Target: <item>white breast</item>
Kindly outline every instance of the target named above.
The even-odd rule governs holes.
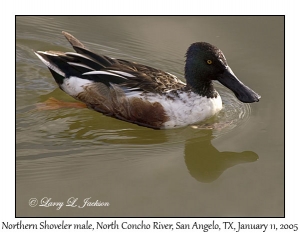
[[[163,106],[165,110],[167,115],[169,116],[170,120],[164,123],[164,128],[172,128],[185,126],[191,124],[202,121],[212,116],[218,112],[222,109],[222,101],[220,95],[218,94],[217,98],[210,98],[199,96],[198,94],[191,92],[182,92],[175,96],[170,94],[162,96],[163,95],[154,95],[146,96],[146,99],[151,102],[159,102]]]

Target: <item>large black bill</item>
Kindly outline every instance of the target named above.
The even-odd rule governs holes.
[[[241,101],[245,103],[247,103],[258,102],[260,98],[260,95],[259,95],[251,89],[242,83],[235,75],[230,68],[231,67],[227,67],[227,68],[223,74],[218,78],[218,81],[226,87],[233,91],[237,98]]]

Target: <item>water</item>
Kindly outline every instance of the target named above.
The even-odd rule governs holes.
[[[283,17],[245,17],[17,17],[16,46],[16,127],[17,131],[16,150],[16,196],[16,216],[238,216],[284,216],[284,191],[283,90],[284,84]],[[219,47],[224,53],[229,64],[239,79],[262,96],[260,103],[250,104],[241,104],[228,89],[217,83],[216,87],[221,95],[224,107],[220,113],[204,122],[183,128],[168,130],[153,130],[104,116],[89,109],[67,108],[52,110],[38,110],[37,106],[52,97],[64,101],[75,101],[59,89],[48,70],[31,50],[50,50],[73,51],[61,33],[62,30],[69,32],[79,39],[91,50],[110,56],[134,61],[170,72],[183,80],[184,55],[188,46],[195,41],[207,41]],[[31,197],[40,200],[45,197],[65,202],[72,197],[78,198],[78,202],[90,197],[92,202],[97,200],[111,203],[109,207],[61,208],[29,207],[28,202]]]

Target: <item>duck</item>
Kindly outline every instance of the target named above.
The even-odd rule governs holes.
[[[221,97],[214,87],[213,81],[217,81],[232,91],[240,102],[247,103],[258,102],[261,96],[240,81],[230,68],[222,51],[212,44],[205,42],[194,42],[187,48],[184,75],[186,82],[182,81],[173,74],[145,65],[126,60],[113,58],[95,53],[88,49],[77,39],[72,35],[63,31],[62,33],[72,46],[75,52],[44,51],[34,51],[38,58],[47,66],[59,87],[63,91],[77,100],[83,102],[89,108],[108,116],[149,128],[158,129],[168,129],[182,127],[200,122],[218,113],[222,108],[222,101]]]

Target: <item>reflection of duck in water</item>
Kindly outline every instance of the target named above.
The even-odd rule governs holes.
[[[188,169],[191,175],[198,181],[208,183],[213,181],[220,177],[223,172],[229,168],[242,163],[255,162],[259,158],[257,154],[251,151],[235,152],[220,152],[211,144],[212,138],[212,130],[206,130],[210,135],[204,137],[199,140],[199,138],[195,138],[186,141],[185,148],[185,162]]]
[[[43,52],[39,51],[35,53],[50,70],[53,76],[61,89],[76,99],[81,101],[91,108],[106,115],[147,127],[159,129],[171,128],[184,126],[201,121],[215,114],[222,109],[221,97],[214,88],[211,80],[217,80],[235,93],[236,97],[241,101],[246,103],[257,102],[261,97],[248,87],[238,80],[228,65],[224,55],[219,49],[209,43],[201,42],[194,43],[187,49],[185,71],[186,84],[173,75],[163,71],[143,65],[119,59],[115,59],[102,55],[98,55],[90,51],[79,41],[70,34],[62,32],[72,45],[76,52],[57,52],[53,51]]]

